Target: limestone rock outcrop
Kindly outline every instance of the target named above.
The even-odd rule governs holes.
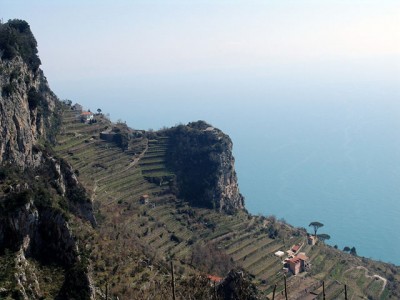
[[[244,208],[244,199],[239,190],[234,164],[234,158],[232,152],[232,142],[228,135],[224,134],[221,130],[215,128],[203,121],[200,121],[178,126],[165,131],[169,138],[169,147],[167,153],[167,163],[169,167],[176,175],[176,183],[178,192],[178,196],[188,201],[194,205],[218,209],[219,211],[231,213],[236,210]]]
[[[61,119],[61,103],[50,89],[46,79],[39,67],[40,61],[37,55],[36,41],[27,22],[19,20],[12,20],[4,24],[0,22],[0,201],[0,255],[11,252],[15,262],[15,281],[17,288],[13,291],[3,291],[0,298],[10,293],[24,299],[38,299],[42,297],[39,284],[36,278],[35,269],[29,262],[30,257],[49,263],[53,262],[66,270],[67,274],[63,289],[60,293],[60,298],[68,294],[73,280],[67,278],[80,278],[80,290],[86,291],[87,299],[92,297],[87,267],[80,267],[80,257],[75,237],[68,222],[68,215],[72,214],[95,225],[92,204],[83,187],[78,181],[70,165],[60,158],[54,157],[50,146],[54,141]]]
[[[0,125],[1,129],[0,136],[0,163],[5,162],[23,167],[36,166],[40,165],[40,153],[36,152],[34,147],[39,141],[44,142],[52,139],[52,135],[57,126],[57,120],[58,116],[57,111],[58,102],[56,96],[52,93],[42,72],[40,69],[34,71],[29,68],[21,58],[18,56],[11,60],[2,60],[0,57],[0,68],[1,72],[0,81]]]

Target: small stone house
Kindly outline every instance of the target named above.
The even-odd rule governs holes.
[[[94,116],[92,112],[86,111],[85,111],[81,113],[81,121],[84,122],[91,122],[89,121],[93,120]]]
[[[287,263],[290,271],[295,275],[296,275],[304,271],[305,271],[306,268],[308,264],[308,257],[303,254],[300,254],[288,260],[287,259]]]

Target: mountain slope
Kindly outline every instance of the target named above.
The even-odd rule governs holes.
[[[1,276],[1,298],[26,299],[37,299],[44,296],[63,298],[73,296],[75,288],[81,289],[80,294],[88,296],[92,293],[86,265],[81,257],[79,247],[70,228],[74,218],[82,218],[95,225],[91,202],[68,163],[58,158],[52,150],[50,144],[55,141],[55,134],[60,126],[61,116],[61,104],[49,88],[45,77],[39,67],[40,61],[37,55],[36,42],[27,23],[19,20],[13,20],[0,25],[0,90],[0,124],[2,129],[0,143],[0,253],[3,267],[0,272]],[[46,282],[46,278],[55,278],[50,282]]]
[[[41,70],[35,40],[26,21],[14,20],[0,25],[0,122],[2,129],[0,146],[0,299],[136,299],[140,298],[161,299],[172,298],[171,261],[174,267],[175,293],[178,299],[220,299],[229,298],[250,299],[271,297],[276,284],[276,298],[283,299],[284,279],[283,263],[274,253],[279,250],[286,251],[299,244],[309,258],[310,268],[296,276],[287,275],[287,286],[290,299],[322,298],[322,286],[328,299],[344,299],[344,284],[350,298],[399,299],[399,267],[347,254],[320,242],[315,246],[308,245],[305,229],[295,228],[272,217],[254,216],[245,210],[235,174],[231,139],[221,131],[202,121],[154,132],[130,129],[123,123],[114,124],[98,113],[88,122],[82,122],[82,112],[79,106],[60,102],[51,91]],[[207,276],[214,279],[225,277],[222,283],[213,285]]]
[[[391,283],[385,279],[388,275],[397,276],[397,267],[356,257],[320,243],[314,246],[307,245],[307,236],[304,229],[297,229],[276,220],[272,217],[253,216],[238,207],[229,214],[219,212],[218,204],[210,208],[208,203],[192,202],[187,194],[181,193],[178,176],[191,176],[176,166],[202,161],[197,154],[190,158],[191,148],[195,147],[201,153],[204,146],[214,155],[212,143],[207,138],[200,144],[198,139],[194,143],[191,137],[176,137],[176,131],[192,131],[194,126],[200,126],[200,131],[194,134],[204,134],[204,123],[193,123],[186,127],[181,125],[179,129],[174,128],[158,132],[130,131],[131,140],[127,148],[122,149],[115,143],[100,139],[101,131],[122,124],[112,124],[101,115],[95,116],[97,123],[89,124],[80,123],[78,113],[65,106],[63,128],[59,137],[60,143],[55,149],[79,171],[79,178],[91,189],[100,225],[93,251],[93,272],[99,286],[109,282],[112,286],[109,292],[120,297],[134,297],[137,289],[150,293],[154,287],[149,281],[155,284],[165,283],[165,279],[155,276],[159,271],[164,276],[169,274],[167,262],[173,261],[178,271],[177,276],[199,272],[223,276],[234,266],[242,266],[252,277],[252,281],[263,294],[271,296],[275,283],[279,292],[283,290],[283,263],[273,254],[279,250],[286,251],[296,244],[303,245],[301,250],[310,257],[311,269],[301,276],[290,276],[287,280],[290,293],[300,298],[312,293],[322,294],[322,282],[324,281],[328,298],[344,297],[344,285],[347,285],[349,297],[367,296],[384,299],[397,292],[396,279]],[[168,162],[174,155],[183,161],[172,165]],[[144,266],[151,266],[152,271],[140,265],[143,259],[148,259]],[[133,258],[139,254],[140,260]],[[186,150],[184,145],[190,145]]]

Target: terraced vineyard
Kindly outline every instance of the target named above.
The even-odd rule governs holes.
[[[105,141],[99,138],[101,132],[113,126],[107,119],[100,115],[96,116],[97,122],[92,124],[80,123],[79,113],[66,107],[63,116],[63,123],[55,149],[58,155],[70,163],[81,181],[89,191],[95,207],[98,226],[97,230],[91,230],[86,239],[92,241],[94,246],[90,249],[96,286],[102,286],[108,281],[114,288],[114,292],[118,293],[121,286],[132,287],[144,284],[149,276],[155,276],[149,268],[142,267],[148,257],[161,261],[175,260],[178,274],[195,271],[190,264],[193,248],[195,244],[213,245],[231,257],[234,262],[249,272],[260,289],[270,296],[275,283],[280,298],[283,290],[283,262],[274,253],[279,250],[286,251],[296,244],[304,244],[302,250],[310,257],[312,268],[310,272],[296,276],[288,276],[288,286],[293,295],[303,295],[306,285],[316,295],[321,295],[321,281],[325,281],[327,299],[334,299],[342,297],[343,283],[348,283],[350,296],[363,295],[362,290],[369,289],[373,297],[382,296],[383,281],[372,276],[364,270],[347,268],[350,260],[355,265],[362,263],[360,259],[346,256],[340,251],[323,245],[315,246],[306,245],[305,232],[280,222],[260,216],[251,216],[242,210],[231,216],[211,210],[191,207],[171,193],[170,184],[175,175],[166,168],[165,156],[168,145],[168,137],[154,134],[150,139],[145,135],[131,139],[128,149],[123,150],[114,143]],[[270,237],[267,228],[273,225],[279,233],[278,237]],[[141,248],[147,254],[147,258],[137,249]],[[337,262],[346,261],[343,265]]]

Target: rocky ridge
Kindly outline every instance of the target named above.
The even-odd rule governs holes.
[[[44,295],[36,275],[38,271],[31,262],[32,259],[61,266],[66,272],[64,285],[57,297],[66,297],[70,292],[71,282],[68,282],[68,274],[72,272],[82,279],[81,289],[90,295],[91,291],[86,267],[77,268],[81,263],[79,249],[69,223],[69,214],[88,220],[92,225],[96,224],[92,211],[92,204],[68,163],[57,157],[51,152],[51,147],[60,123],[60,111],[61,103],[50,89],[46,79],[39,67],[40,61],[37,56],[36,42],[27,23],[19,20],[13,20],[0,25],[0,124],[1,128],[0,143],[0,255],[13,251],[15,267],[14,283],[10,283],[7,288],[2,288],[1,297],[9,297],[25,299],[38,299]]]
[[[57,130],[58,106],[58,99],[51,91],[45,78],[41,70],[32,71],[21,58],[18,56],[11,60],[5,60],[0,58],[0,70],[2,70],[0,80],[1,95],[0,96],[0,125],[2,129],[0,143],[0,162],[23,167],[36,167],[40,165],[42,153],[36,151],[35,147],[39,142],[52,141],[52,135]]]
[[[192,204],[202,207],[215,208],[222,212],[233,213],[237,210],[244,209],[244,199],[239,190],[234,164],[234,158],[232,152],[232,142],[230,138],[220,130],[203,121],[197,121],[186,125],[182,125],[166,130],[165,134],[170,138],[169,146],[167,150],[167,165],[176,175],[176,181],[180,195],[183,199],[187,199]]]

